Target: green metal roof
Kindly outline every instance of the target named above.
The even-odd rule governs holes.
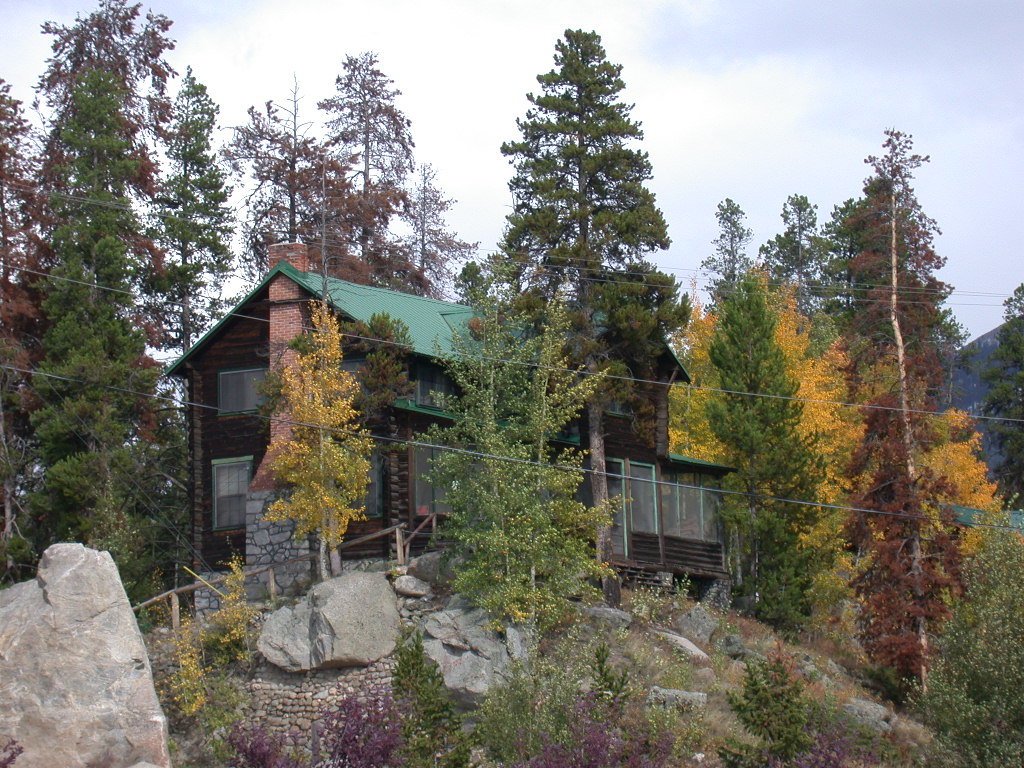
[[[680,454],[672,453],[668,453],[668,460],[673,463],[683,465],[692,469],[715,472],[719,474],[723,474],[736,471],[734,468],[685,456]]]
[[[340,313],[356,321],[368,322],[374,314],[385,313],[407,325],[413,345],[413,351],[423,356],[435,356],[453,353],[453,335],[461,331],[472,314],[472,310],[464,305],[354,283],[329,277],[327,281],[327,298],[332,307]],[[194,346],[166,370],[167,375],[175,375],[186,361],[204,347],[232,317],[239,308],[253,299],[278,273],[288,277],[314,297],[319,297],[323,290],[323,275],[313,272],[301,272],[287,262],[281,261],[271,269],[260,283],[242,299],[240,303],[198,340]]]
[[[327,298],[332,307],[356,321],[368,322],[374,314],[386,313],[393,318],[402,321],[407,327],[416,353],[426,356],[453,354],[453,335],[462,331],[473,312],[468,306],[349,282],[333,278],[327,278]],[[283,272],[312,294],[319,297],[323,289],[323,277],[318,273],[301,272],[286,264]]]
[[[958,522],[966,526],[971,527],[982,521],[983,517],[993,514],[979,509],[952,504],[947,505],[954,515],[954,519]],[[1020,530],[1024,531],[1024,511],[1020,510],[1012,510],[1007,513],[1000,513],[1009,516],[1009,525]]]
[[[453,354],[453,336],[463,331],[472,314],[472,309],[465,305],[350,282],[327,277],[327,300],[336,311],[356,321],[368,322],[374,314],[383,313],[403,322],[407,326],[415,353],[429,357]],[[213,339],[239,308],[251,301],[279,273],[292,280],[314,297],[319,297],[324,290],[324,278],[320,273],[299,271],[287,261],[281,261],[272,268],[258,285],[253,289],[223,318],[200,338],[194,346],[167,369],[166,375],[176,375],[183,364]],[[690,382],[690,376],[670,345],[666,344],[665,351],[682,372],[684,382]]]

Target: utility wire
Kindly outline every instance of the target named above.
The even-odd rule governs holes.
[[[327,431],[337,434],[355,435],[370,438],[379,442],[448,451],[485,459],[509,462],[529,466],[617,478],[623,476],[613,473],[603,472],[590,468],[540,462],[416,440],[408,440],[338,428],[326,428],[320,425],[272,415],[252,414],[261,420]],[[643,480],[637,481],[657,486],[669,486],[700,490],[712,490],[724,494],[774,502],[932,522],[938,522],[925,515],[878,510],[868,508],[792,499],[765,494],[714,488],[661,480]],[[111,385],[105,385],[79,378],[28,370],[1,363],[0,368],[75,383],[88,385],[171,403],[185,407],[193,407],[222,412],[221,407],[151,393],[147,393]],[[980,527],[1011,531],[1020,531],[1012,526],[982,523],[976,523],[974,527]]]
[[[599,376],[610,379],[666,387],[680,387],[688,390],[747,397],[754,397],[862,409],[890,411],[903,411],[901,407],[866,403],[859,403],[766,393],[756,393],[697,385],[690,383],[672,382],[599,372],[538,364],[492,357],[478,358],[498,363],[507,363],[551,370],[566,371],[581,375]],[[391,345],[411,350],[415,348],[413,344],[404,344],[388,339],[369,337],[347,332],[339,332],[340,336],[368,342]],[[1024,423],[1024,418],[1018,418],[969,414],[968,418],[977,421],[1016,423]],[[905,409],[909,413],[940,418],[961,418],[958,414],[922,409]],[[270,324],[270,319],[232,311],[225,316]],[[55,280],[69,280],[75,283],[106,290],[122,292],[102,285],[73,280],[55,275],[45,275]],[[41,275],[45,273],[0,261],[8,266]],[[319,332],[315,327],[300,325],[298,329],[309,332]],[[200,295],[203,299],[212,297]]]
[[[53,191],[48,191],[39,186],[27,185],[15,181],[10,184],[26,191],[37,192],[55,198],[136,213],[136,208],[130,204],[108,201]],[[828,292],[834,289],[841,289],[846,291],[857,290],[889,289],[888,284],[854,283],[789,283],[769,282],[768,285],[776,287],[795,286]],[[897,286],[897,293],[907,293],[942,294],[946,297],[956,294],[979,297],[1008,298],[1008,294],[957,289],[931,288],[924,286]],[[572,269],[600,272],[604,270],[600,267],[586,266],[590,261],[582,257],[565,256],[558,259],[571,264],[544,264],[542,269]],[[659,270],[667,272],[700,274],[706,270],[668,265],[669,266],[651,264]],[[532,254],[523,252],[513,253],[476,247],[474,253],[489,255],[520,255],[533,258]],[[195,219],[167,212],[149,211],[151,215],[167,220],[192,221]],[[647,281],[626,281],[609,278],[585,278],[580,279],[594,282],[633,284]],[[324,237],[323,242],[336,246],[348,246],[348,241]],[[642,271],[614,270],[614,274],[644,276],[650,274]],[[977,304],[958,302],[946,302],[952,306],[1001,306],[990,304]],[[287,230],[264,228],[261,232],[269,234],[290,234]],[[711,278],[701,278],[700,282],[707,284],[711,283]],[[583,266],[572,266],[573,261],[585,262]],[[854,300],[867,300],[856,296],[848,296]],[[353,260],[360,260],[350,255]]]

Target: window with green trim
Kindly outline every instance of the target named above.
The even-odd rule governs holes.
[[[245,516],[246,498],[252,470],[252,456],[226,459],[212,461],[213,489],[213,515],[212,528],[217,529],[230,529],[245,527]]]
[[[419,361],[414,368],[416,405],[436,408],[441,406],[440,396],[451,395],[455,393],[455,385],[453,380],[444,372],[440,366],[430,363]]]
[[[265,399],[260,387],[266,377],[267,369],[260,368],[232,371],[221,371],[218,375],[218,407],[222,413],[254,412],[263,404]]]
[[[425,516],[433,513],[446,514],[451,512],[450,506],[444,502],[445,489],[428,481],[427,475],[430,471],[433,459],[438,455],[440,449],[435,448],[415,447],[412,450],[413,476],[413,510],[417,516]]]
[[[658,520],[657,499],[655,479],[655,469],[653,465],[629,461],[629,486],[631,531],[635,533],[645,533],[658,534]]]

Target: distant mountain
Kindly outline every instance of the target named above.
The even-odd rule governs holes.
[[[966,411],[974,415],[981,415],[983,404],[989,392],[989,385],[982,379],[983,372],[990,367],[992,355],[999,346],[998,336],[1002,324],[971,341],[961,349],[961,363],[953,371],[951,406]],[[982,436],[988,468],[991,470],[1000,457],[986,430],[986,422],[979,420],[977,427]]]

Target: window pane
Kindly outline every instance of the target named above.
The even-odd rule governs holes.
[[[719,523],[722,500],[722,493],[715,488],[706,488],[703,492],[703,525],[702,538],[707,541],[720,541]],[[709,485],[718,485],[717,481],[710,481],[706,477],[705,482]]]
[[[219,406],[222,411],[231,412],[239,412],[254,411],[264,402],[264,398],[259,389],[266,375],[266,369],[256,369],[243,371],[221,372],[219,376]]]
[[[445,496],[445,488],[432,485],[425,476],[432,468],[431,464],[434,457],[439,453],[439,449],[416,447],[413,451],[413,470],[415,475],[413,485],[413,507],[416,515],[425,516],[432,513],[445,514],[451,512],[450,508],[443,500]]]
[[[251,461],[245,461],[214,465],[213,470],[215,491],[213,528],[230,528],[243,527],[245,523],[245,504],[251,469]]]
[[[698,540],[702,538],[701,514],[701,491],[697,486],[697,478],[692,474],[687,473],[679,475],[680,521],[680,537]]]
[[[454,383],[440,367],[425,363],[421,363],[416,366],[416,400],[418,405],[436,407],[440,405],[438,395],[446,395],[454,393]]]
[[[653,467],[630,462],[630,484],[631,532],[657,533],[656,505]]]
[[[625,502],[625,498],[621,498],[613,510],[612,527],[611,533],[613,553],[619,555],[625,555],[625,547],[623,521]],[[613,459],[606,459],[606,465],[608,493],[609,498],[624,496],[623,470],[622,461]]]
[[[664,472],[663,477],[663,482],[660,488],[659,510],[661,517],[661,530],[664,535],[673,536],[681,536],[680,503],[677,473]]]
[[[382,463],[380,451],[374,450],[371,455],[370,460],[369,482],[366,495],[363,501],[364,513],[367,518],[376,518],[382,515],[381,485],[380,478],[382,470]]]

